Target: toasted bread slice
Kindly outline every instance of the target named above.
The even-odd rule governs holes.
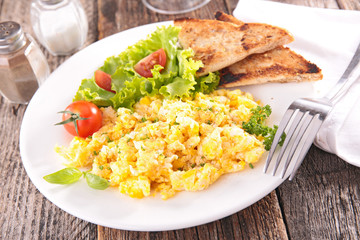
[[[246,23],[240,26],[232,23],[215,20],[183,19],[178,19],[174,21],[174,25],[181,27],[179,35],[179,41],[183,48],[192,48],[195,53],[194,59],[203,61],[204,66],[197,73],[198,76],[206,75],[207,73],[217,71],[223,68],[231,65],[239,61],[252,54],[265,52],[278,46],[292,42],[294,38],[284,29],[265,24],[255,23]]]
[[[314,64],[309,62],[300,55],[285,47],[281,46],[264,53],[251,55],[240,61],[220,71],[220,82],[219,86],[226,87],[231,87],[256,84],[259,84],[271,82],[283,82],[316,81],[322,79],[321,69]],[[228,21],[239,25],[243,25],[243,22],[230,15],[228,15],[222,12],[218,12],[214,15],[216,19],[222,21]]]
[[[252,55],[224,69],[220,70],[220,81],[219,86],[224,87],[231,87],[274,82],[279,82],[283,83],[288,82],[315,81],[322,79],[321,69],[314,64],[309,62],[300,55],[285,47],[280,46],[265,53]]]

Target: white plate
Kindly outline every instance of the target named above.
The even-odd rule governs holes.
[[[160,25],[170,24],[170,21],[137,27],[114,35],[97,42],[82,50],[70,58],[51,74],[49,78],[36,93],[29,104],[23,119],[20,136],[20,150],[23,164],[33,183],[46,198],[65,211],[77,217],[93,223],[108,227],[127,230],[150,231],[172,230],[194,226],[210,222],[240,211],[264,197],[282,183],[281,178],[262,173],[264,159],[256,164],[254,169],[248,169],[241,172],[223,176],[206,190],[199,192],[181,192],[174,197],[165,201],[161,200],[159,196],[142,199],[133,199],[120,193],[115,189],[109,189],[102,191],[90,189],[83,179],[79,182],[66,186],[55,185],[47,183],[42,177],[63,168],[62,159],[55,153],[54,148],[55,144],[66,145],[70,142],[71,138],[62,127],[53,124],[60,121],[60,116],[57,112],[63,110],[71,101],[82,79],[90,77],[97,68],[101,66],[106,58],[118,54],[128,46],[145,37]],[[242,89],[250,92],[264,103],[272,105],[273,110],[270,124],[277,123],[290,103],[296,98],[315,95],[315,87],[310,83],[298,84],[275,84],[247,87]]]

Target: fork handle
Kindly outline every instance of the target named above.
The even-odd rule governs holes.
[[[357,66],[359,64],[360,58],[360,42],[355,53],[350,63],[345,71],[339,80],[333,87],[325,96],[325,98],[330,99],[331,102],[334,102],[335,99],[341,96],[342,96],[351,85],[350,83],[346,84],[349,77],[353,71]]]

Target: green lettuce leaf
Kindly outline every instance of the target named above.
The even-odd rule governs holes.
[[[94,78],[90,79],[83,79],[81,84],[73,100],[75,101],[78,100],[84,100],[92,102],[96,105],[98,106],[102,106],[106,107],[107,106],[112,106],[112,103],[110,99],[114,94],[114,93],[105,90],[101,88],[95,83]]]
[[[197,83],[195,86],[195,92],[201,92],[207,94],[211,93],[215,89],[216,89],[219,83],[220,78],[218,72],[214,73],[210,73],[207,75],[197,79]]]
[[[116,93],[109,92],[97,86],[94,77],[83,80],[73,100],[84,100],[92,102],[99,106],[112,106],[116,109],[120,107],[131,108],[142,96],[151,96],[160,94],[167,98],[179,98],[188,97],[199,91],[209,93],[217,87],[219,80],[218,74],[212,73],[203,77],[197,78],[196,73],[199,68],[203,66],[202,62],[193,60],[194,52],[190,49],[181,49],[178,45],[178,36],[180,28],[171,25],[160,27],[145,39],[139,41],[135,44],[129,47],[117,56],[107,58],[104,63],[99,69],[111,75],[112,79],[112,88]],[[157,64],[152,71],[153,77],[147,78],[141,76],[135,72],[134,65],[142,59],[160,48],[164,49],[167,56],[167,60],[165,68]]]

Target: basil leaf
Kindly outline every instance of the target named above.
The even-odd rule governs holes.
[[[110,183],[105,179],[101,177],[91,173],[85,173],[85,177],[88,185],[92,188],[99,190],[103,190],[109,187]]]
[[[82,175],[82,172],[76,168],[68,167],[70,168],[65,168],[63,169],[43,177],[47,182],[55,184],[70,184],[79,180],[79,179]]]

